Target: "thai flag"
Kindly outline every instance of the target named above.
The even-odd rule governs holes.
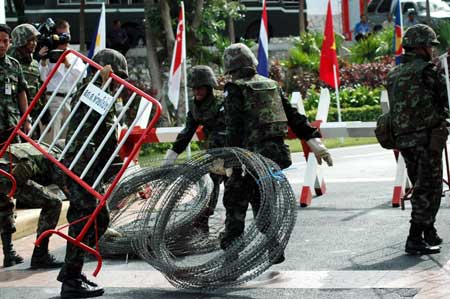
[[[258,54],[258,61],[257,72],[263,76],[268,77],[269,73],[268,47],[268,23],[266,7],[266,0],[263,0],[263,6],[261,22],[260,29],[259,41]]]
[[[185,58],[184,43],[185,39],[184,22],[184,7],[185,6],[181,5],[179,13],[178,24],[177,29],[176,38],[172,60],[169,76],[168,87],[168,97],[176,109],[178,106],[180,86],[182,71],[182,63]]]
[[[403,54],[402,41],[402,19],[401,8],[401,4],[400,0],[398,0],[396,12],[395,22],[394,37],[393,45],[394,49],[395,59],[396,64],[400,64],[401,60],[401,55]]]
[[[94,38],[91,43],[90,49],[88,54],[88,58],[92,58],[96,53],[105,48],[106,48],[106,22],[105,5],[106,4],[102,3],[101,13],[97,29],[95,33]]]

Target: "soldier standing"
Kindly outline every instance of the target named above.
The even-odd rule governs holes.
[[[439,44],[434,31],[426,25],[419,24],[408,28],[403,37],[403,46],[405,50],[402,63],[389,72],[387,79],[387,88],[389,96],[392,124],[392,128],[396,146],[405,159],[408,175],[414,186],[411,201],[412,209],[409,235],[406,242],[405,251],[411,254],[427,254],[439,252],[442,240],[438,235],[434,225],[441,200],[443,172],[442,153],[446,143],[448,132],[446,128],[447,104],[445,89],[435,65],[430,62],[432,57],[432,47]]]
[[[62,283],[61,298],[87,298],[100,296],[104,293],[104,289],[88,279],[82,272],[85,252],[80,248],[67,241],[65,263],[56,279]],[[97,199],[72,179],[68,179],[66,184],[70,204],[66,219],[71,223],[93,213],[97,205]],[[121,53],[111,49],[103,49],[94,56],[93,60],[104,67],[101,73],[101,77],[94,84],[100,86],[105,83],[111,71],[123,78],[128,78],[127,61]],[[115,112],[113,108],[108,114],[75,166],[71,169],[76,174],[80,175],[113,124]],[[63,163],[68,167],[75,158],[87,138],[98,121],[99,116],[92,113],[77,135],[63,159]],[[117,145],[117,140],[114,133],[108,140],[102,151],[84,178],[88,184],[92,185],[108,161]],[[69,125],[67,138],[70,139],[77,129],[81,121],[86,114],[90,107],[82,103],[77,111]],[[97,216],[96,223],[99,240],[107,229],[109,222],[109,212],[105,206]],[[95,245],[96,236],[95,229],[92,225],[82,242],[90,246]],[[85,221],[69,226],[69,235],[74,238],[79,235],[85,223]],[[75,97],[76,103],[87,85],[81,87]],[[114,83],[109,88],[114,88]]]
[[[13,166],[12,172],[17,184],[17,189],[14,196],[18,206],[29,208],[41,208],[37,231],[38,238],[44,231],[55,228],[58,222],[62,206],[62,199],[49,190],[46,186],[60,182],[60,178],[56,173],[53,164],[40,152],[30,144],[26,143],[11,144],[10,150],[5,155],[4,159],[0,159],[1,168],[7,171],[11,162]],[[46,268],[57,268],[61,267],[63,263],[56,260],[54,256],[48,252],[49,237],[41,242],[39,247],[35,246],[31,260],[31,269]],[[4,266],[6,267],[14,265],[14,259],[8,258],[7,252],[5,252]],[[3,180],[2,190],[9,190],[10,186],[9,181]],[[1,195],[6,196],[6,194]]]
[[[33,57],[37,44],[37,40],[41,33],[31,24],[21,24],[14,28],[11,33],[13,44],[9,52],[9,55],[17,60],[21,65],[24,77],[27,83],[28,88],[26,92],[29,104],[34,98],[42,84],[39,69],[39,64]],[[39,101],[30,114],[31,119],[37,118],[45,104],[46,101]],[[45,93],[41,98],[45,100]]]
[[[28,108],[26,92],[27,86],[19,62],[15,59],[6,54],[10,46],[10,28],[6,25],[0,23],[0,119],[0,146],[5,143],[18,122],[20,115],[24,113]],[[3,247],[4,257],[4,265],[8,266],[23,262],[23,258],[14,251],[12,243],[12,235],[16,230],[15,225],[12,199],[7,196],[2,187],[0,194],[0,230]],[[24,123],[24,131],[27,132],[31,129],[31,118]],[[15,141],[19,141],[17,136]]]
[[[169,165],[174,163],[177,158],[186,148],[199,126],[203,126],[203,131],[205,135],[206,149],[225,147],[225,136],[226,132],[225,127],[223,99],[215,96],[212,90],[218,86],[217,80],[212,69],[204,65],[199,65],[192,68],[188,81],[188,86],[192,88],[194,96],[190,110],[188,114],[185,127],[178,135],[171,149],[167,151],[163,165]],[[208,206],[202,213],[193,225],[205,233],[209,233],[209,226],[208,224],[209,218],[214,212],[219,197],[220,185],[224,178],[223,176],[215,174],[210,174],[214,187],[209,202]]]
[[[282,169],[289,167],[292,163],[288,146],[283,142],[289,124],[298,137],[306,140],[319,160],[324,159],[330,167],[332,163],[331,155],[320,141],[320,134],[316,128],[312,128],[305,117],[297,112],[283,95],[275,81],[256,74],[257,60],[249,48],[243,44],[238,43],[232,45],[225,49],[224,56],[225,73],[231,75],[231,82],[227,83],[224,90],[225,102],[225,116],[227,131],[227,146],[241,147],[260,154],[274,161]],[[258,212],[260,205],[260,200],[258,188],[253,178],[248,174],[243,177],[235,170],[225,185],[224,204],[226,211],[225,231],[221,239],[221,248],[226,249],[232,241],[241,235],[244,231],[246,211],[250,202],[255,216]],[[283,254],[270,261],[275,264],[283,262],[285,258]],[[272,240],[275,245],[277,240]]]

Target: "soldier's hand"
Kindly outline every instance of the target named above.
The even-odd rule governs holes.
[[[23,125],[23,130],[25,134],[29,134],[28,133],[31,129],[32,127],[30,122],[28,121],[26,121]]]
[[[225,162],[223,159],[219,158],[212,161],[212,165],[208,169],[210,173],[224,176],[231,177],[233,170],[232,168],[225,168],[224,163]]]
[[[113,71],[112,66],[108,64],[107,66],[106,64],[100,72],[100,75],[102,79],[102,83],[105,84],[109,77],[110,73],[114,72]]]
[[[315,155],[319,164],[323,163],[322,162],[322,159],[326,162],[328,166],[333,166],[333,163],[331,155],[328,150],[319,138],[312,138],[307,141],[307,143],[311,150]]]
[[[162,166],[166,166],[173,165],[175,162],[178,156],[178,154],[174,151],[172,149],[168,149],[164,158],[163,163],[162,161]]]

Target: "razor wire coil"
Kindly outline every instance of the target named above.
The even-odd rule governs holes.
[[[285,176],[274,162],[260,155],[238,148],[221,148],[202,152],[183,163],[164,167],[145,167],[124,178],[112,195],[109,204],[112,214],[112,227],[121,233],[121,237],[103,238],[100,248],[107,248],[111,252],[136,254],[162,273],[176,287],[190,289],[215,289],[240,284],[250,280],[267,270],[284,251],[294,226],[296,218],[296,207],[295,198],[291,187]],[[209,234],[198,233],[193,225],[201,213],[207,208],[213,185],[208,175],[213,164],[219,160],[223,162],[224,168],[233,169],[234,180],[249,175],[257,186],[260,202],[259,211],[255,218],[247,215],[245,231],[224,250],[220,250],[218,230],[224,230],[223,218],[217,217],[217,208],[211,223]],[[146,190],[151,190],[144,199],[141,195]]]

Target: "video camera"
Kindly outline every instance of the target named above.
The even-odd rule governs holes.
[[[41,48],[45,46],[49,49],[48,53],[44,56],[40,56],[40,59],[46,59],[48,58],[51,63],[56,63],[59,58],[64,51],[55,48],[59,45],[69,43],[71,38],[70,34],[66,33],[57,33],[56,29],[56,25],[52,18],[48,18],[45,22],[35,25],[37,29],[40,33],[37,43],[37,48],[36,53],[38,53]]]

